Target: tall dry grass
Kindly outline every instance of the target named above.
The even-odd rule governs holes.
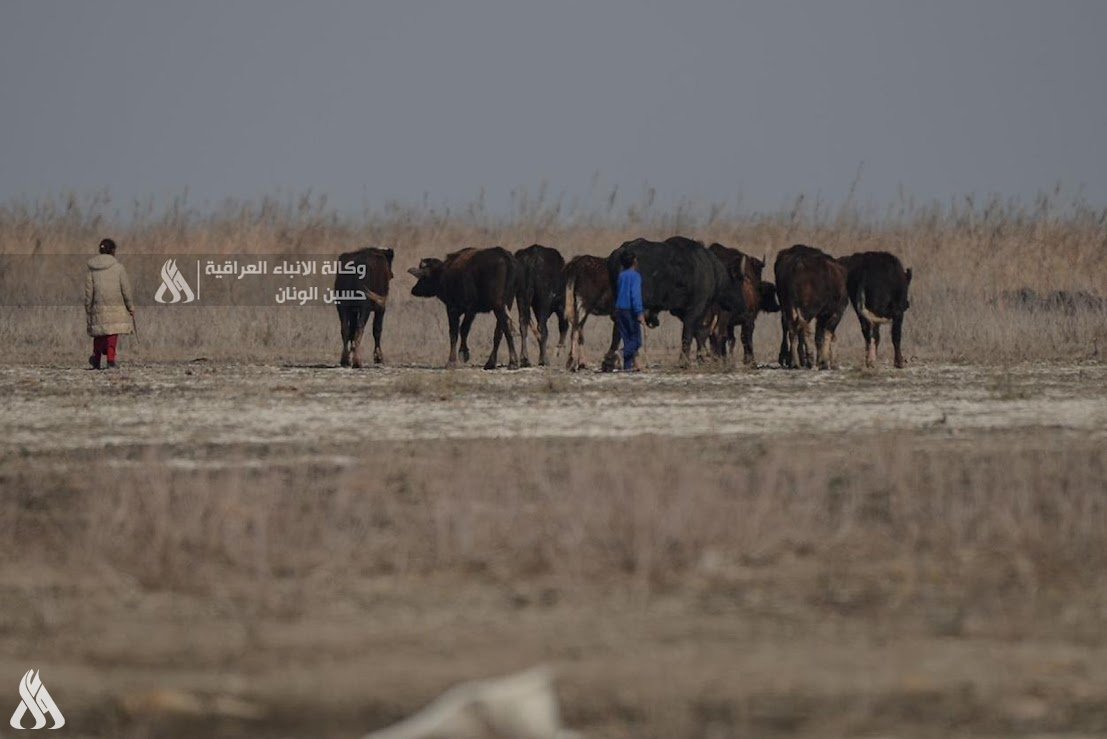
[[[605,255],[624,240],[640,236],[662,238],[679,233],[709,242],[716,241],[771,259],[777,251],[795,242],[814,244],[838,255],[864,250],[892,250],[915,272],[906,332],[907,355],[926,360],[1005,361],[1024,359],[1098,359],[1107,345],[1107,322],[1101,312],[1031,314],[994,304],[999,292],[1027,287],[1038,291],[1081,290],[1107,296],[1107,210],[1056,189],[1028,202],[968,196],[945,203],[919,203],[902,193],[885,207],[857,204],[851,195],[838,207],[803,195],[776,212],[747,212],[737,203],[682,203],[660,207],[651,188],[629,201],[616,190],[569,202],[542,189],[536,194],[516,190],[507,213],[490,212],[483,197],[459,209],[394,203],[352,215],[329,209],[326,198],[304,195],[194,208],[185,194],[158,208],[151,201],[120,205],[104,193],[0,205],[0,255],[90,253],[106,234],[120,242],[123,262],[129,254],[334,254],[363,245],[390,246],[397,251],[393,296],[384,336],[390,360],[438,364],[444,358],[445,326],[440,305],[410,297],[407,269],[424,256],[441,255],[464,246],[503,245],[514,250],[536,242],[559,248],[567,257],[585,253]],[[143,347],[129,347],[132,358],[171,359],[198,355],[250,360],[332,361],[338,341],[337,320],[324,308],[151,308],[143,310]],[[81,358],[83,319],[79,308],[8,308],[0,318],[0,339],[24,347],[24,358],[68,361]],[[774,357],[780,329],[773,316],[765,316],[757,332],[761,358]],[[674,321],[669,319],[650,343],[668,354],[678,345]],[[855,319],[847,316],[840,332],[846,352],[861,346]],[[477,321],[475,338],[482,347],[491,335],[486,321]],[[588,336],[600,345],[608,328],[597,321]]]
[[[515,584],[555,582],[568,593],[613,585],[648,592],[708,583],[708,592],[742,581],[767,583],[777,597],[834,612],[902,614],[941,600],[944,614],[1015,615],[1064,602],[1085,628],[1107,595],[1107,497],[1107,458],[1101,443],[1004,434],[963,443],[895,435],[830,445],[815,439],[758,441],[644,438],[632,441],[460,441],[360,444],[353,465],[283,460],[245,451],[187,465],[154,454],[125,465],[91,462],[72,471],[6,464],[0,548],[6,558],[88,575],[91,582],[136,582],[149,587],[221,596],[238,592],[263,595],[290,588],[306,594],[369,576],[415,581],[433,575]],[[90,479],[113,484],[89,488]],[[942,621],[933,627],[962,628]]]

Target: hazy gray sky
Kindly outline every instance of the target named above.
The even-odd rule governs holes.
[[[944,198],[968,192],[1029,196],[1059,181],[1099,204],[1107,200],[1107,2],[1089,1],[653,2],[648,0],[387,2],[103,1],[3,0],[0,17],[0,200],[108,185],[117,201],[191,191],[191,203],[311,188],[342,208],[394,198],[464,204],[485,187],[494,206],[516,185],[586,197],[594,174],[634,195],[649,181],[662,197],[732,201],[740,193],[748,208],[773,208],[795,192],[841,199],[863,160],[862,196],[885,202],[900,184],[920,199]]]

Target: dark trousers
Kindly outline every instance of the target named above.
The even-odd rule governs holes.
[[[622,342],[623,348],[624,369],[632,369],[635,357],[642,345],[641,334],[641,327],[637,316],[630,310],[618,309],[615,316],[617,325]]]
[[[94,337],[93,346],[93,355],[98,365],[102,355],[106,355],[108,362],[113,363],[116,361],[118,334],[102,336]]]

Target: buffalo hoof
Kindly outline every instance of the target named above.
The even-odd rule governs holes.
[[[450,360],[445,364],[445,369],[449,370],[453,370],[457,368],[458,364],[456,360]]]
[[[374,363],[379,364],[383,363],[383,355],[379,350],[374,353]]]
[[[496,362],[492,360],[488,360],[482,368],[487,371],[496,370],[497,366]]]
[[[470,353],[467,347],[460,348],[459,354],[460,360],[464,363],[468,363],[470,360]]]
[[[517,361],[510,361],[506,368],[509,370],[518,370],[522,365]],[[529,366],[529,364],[528,364],[524,366]]]
[[[351,367],[357,369],[362,368],[362,363],[360,357],[354,356],[351,361]]]
[[[906,362],[904,358],[900,357],[895,360],[894,366],[898,369],[902,369],[906,367]]]
[[[523,357],[516,365],[515,367],[509,366],[510,369],[515,369],[519,367],[528,368],[532,366],[530,361],[528,357]]]
[[[340,361],[340,366],[345,367],[350,367],[350,360],[348,354],[342,354]]]

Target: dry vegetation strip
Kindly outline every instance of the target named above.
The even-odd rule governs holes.
[[[347,735],[410,711],[451,681],[550,660],[562,668],[569,720],[602,736],[819,735],[830,725],[847,734],[893,729],[917,737],[952,728],[1009,735],[1033,731],[1107,731],[1107,692],[1096,681],[1107,606],[1107,457],[1100,439],[1014,432],[975,437],[855,436],[840,446],[818,438],[589,441],[358,443],[305,458],[284,447],[223,449],[188,465],[151,449],[108,464],[77,456],[72,471],[50,472],[33,459],[3,464],[0,526],[6,607],[0,629],[0,653],[44,659],[58,671],[93,664],[96,679],[69,696],[74,716],[109,733],[150,729],[186,735],[197,727],[122,700],[161,684],[204,692],[213,685],[260,708],[271,722],[231,722],[238,730],[265,735],[304,725],[320,735]],[[27,571],[49,591],[27,586]]]
[[[1101,358],[1107,335],[1103,313],[1032,315],[993,304],[1003,290],[1083,290],[1107,297],[1107,211],[1053,192],[1030,204],[968,198],[945,205],[919,205],[904,197],[883,211],[846,205],[833,212],[805,197],[780,213],[748,214],[723,205],[658,207],[648,193],[640,202],[622,203],[616,196],[596,207],[571,206],[545,195],[516,197],[514,211],[500,217],[487,213],[480,201],[460,210],[395,206],[346,217],[327,209],[325,199],[229,203],[203,214],[179,199],[163,209],[137,205],[124,223],[107,196],[0,205],[0,254],[86,253],[108,232],[119,241],[124,262],[128,253],[182,254],[334,254],[367,244],[396,248],[396,274],[385,333],[385,355],[393,361],[442,363],[445,328],[438,306],[411,298],[405,269],[427,256],[441,256],[465,246],[503,245],[513,250],[537,242],[556,247],[567,257],[583,253],[605,255],[624,240],[640,236],[663,237],[678,233],[768,256],[795,242],[810,242],[838,255],[867,250],[891,250],[913,268],[912,305],[906,328],[908,354],[923,359],[982,361],[1055,358],[1074,359]],[[144,311],[144,345],[137,350],[151,357],[213,356],[244,359],[330,360],[338,341],[337,322],[329,310],[157,308]],[[79,309],[4,309],[0,339],[23,347],[26,356],[41,361],[67,351],[83,327]],[[759,329],[759,353],[764,359],[773,354],[779,325],[766,315]],[[650,344],[670,351],[677,341],[670,324]],[[856,322],[850,317],[842,325],[848,349],[859,345]],[[605,328],[593,321],[590,341],[601,344]],[[488,322],[477,321],[477,341],[487,341]]]

